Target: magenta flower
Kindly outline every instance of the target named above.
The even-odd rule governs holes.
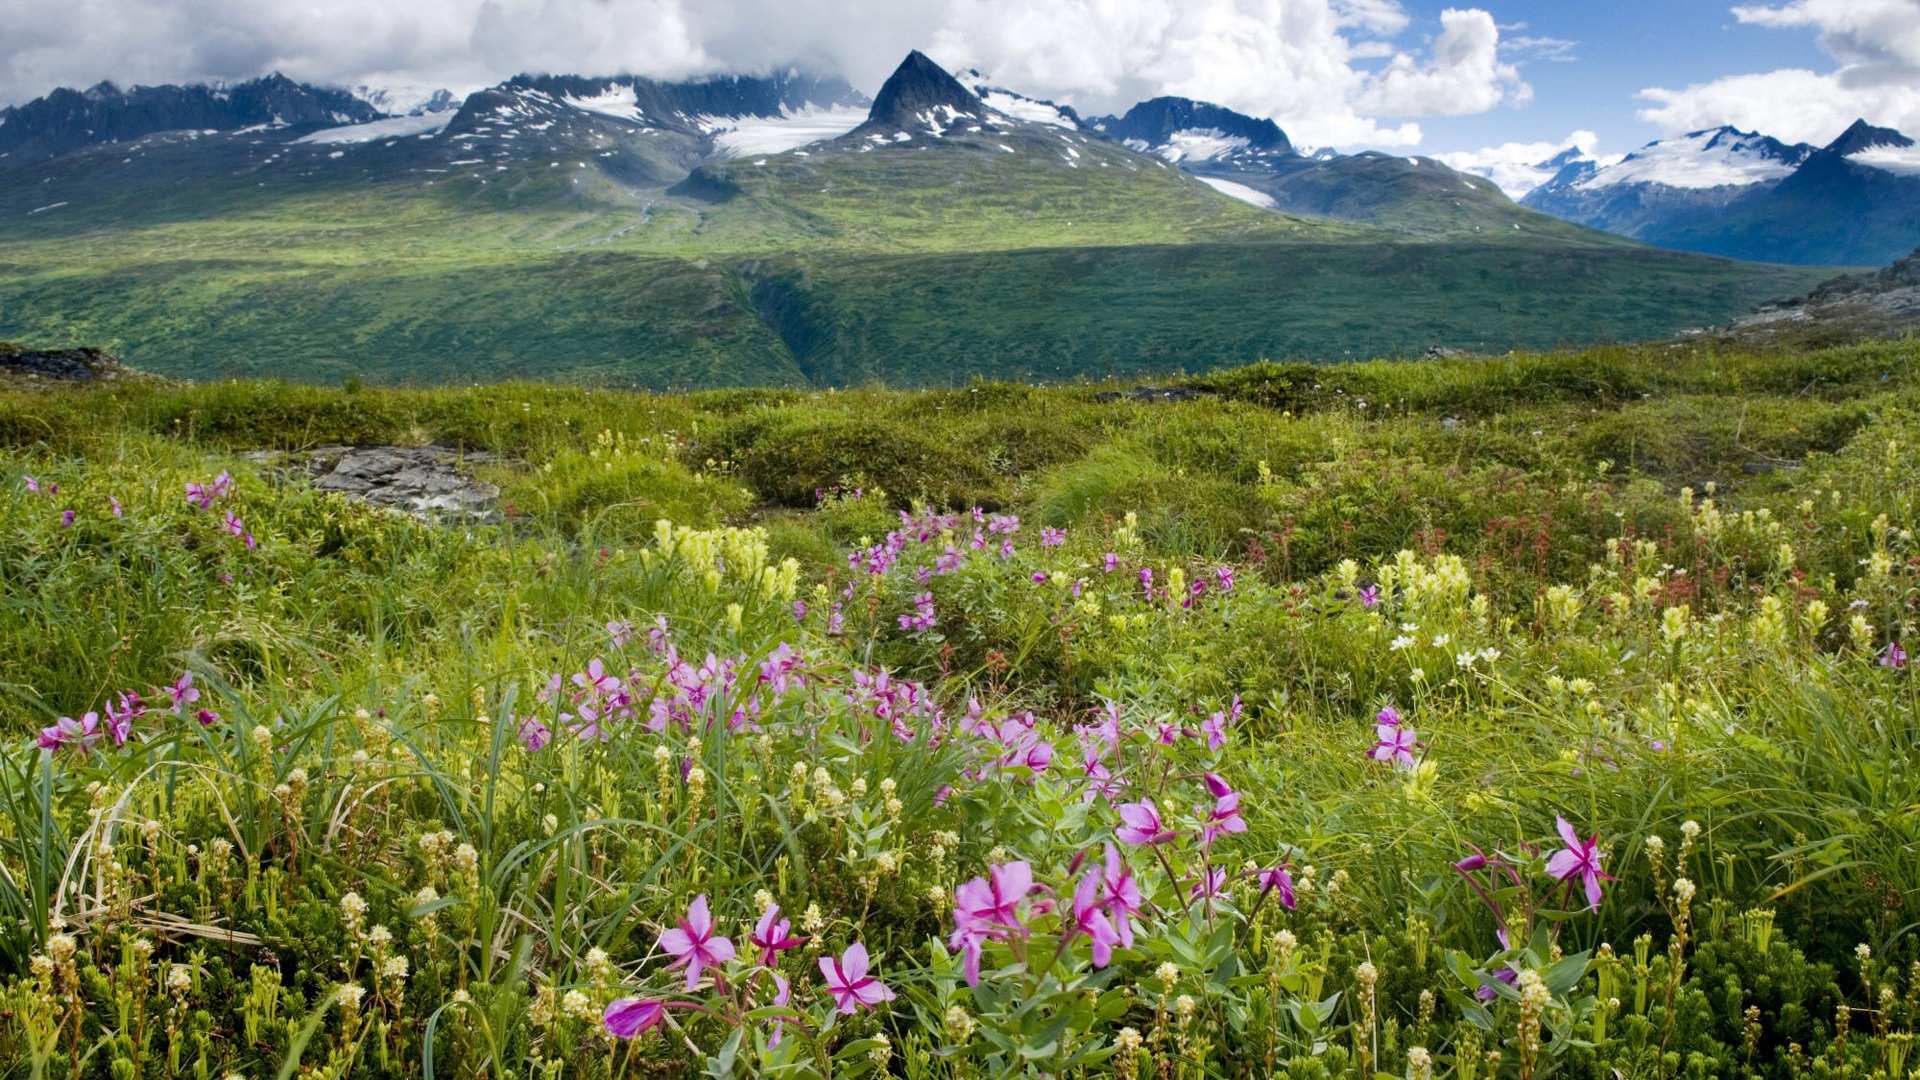
[[[97,712],[87,712],[79,720],[69,717],[60,717],[55,724],[42,729],[37,739],[37,745],[42,749],[50,752],[65,747],[73,747],[83,755],[100,739],[103,733],[99,726],[99,718]]]
[[[1358,591],[1358,597],[1364,608],[1373,608],[1380,602],[1381,589],[1377,586],[1372,584],[1361,587]]]
[[[1566,846],[1563,850],[1554,853],[1547,864],[1547,872],[1557,880],[1567,882],[1571,891],[1576,880],[1582,884],[1591,910],[1597,910],[1602,897],[1602,880],[1615,880],[1601,870],[1601,861],[1608,855],[1597,850],[1598,834],[1582,842],[1570,823],[1563,817],[1556,817],[1557,829]]]
[[[195,713],[196,720],[204,727],[210,727],[220,722],[220,714],[204,708]]]
[[[1215,807],[1209,814],[1201,831],[1202,844],[1209,844],[1220,835],[1245,832],[1248,827],[1239,812],[1239,792],[1229,791],[1217,798]]]
[[[777,971],[770,972],[776,989],[772,1002],[775,1007],[788,1007],[790,1003],[790,986],[788,980]],[[785,1018],[775,1017],[773,1021],[773,1026],[769,1041],[769,1046],[778,1046],[784,1037]]]
[[[23,475],[22,479],[26,489],[30,493],[35,494],[39,494],[41,490],[38,481],[32,476]]]
[[[665,1018],[665,1005],[661,1002],[635,998],[625,998],[609,1002],[604,1013],[604,1024],[609,1034],[616,1038],[624,1040],[632,1039],[652,1028],[661,1025]]]
[[[991,866],[987,877],[976,877],[958,887],[955,893],[955,919],[963,926],[987,929],[1005,929],[1021,925],[1017,910],[1019,904],[1035,888],[1030,864],[1023,860]]]
[[[573,734],[583,741],[594,740],[609,742],[612,738],[612,732],[601,720],[600,713],[589,705],[580,705],[578,718],[571,714],[561,713],[559,718]]]
[[[897,618],[900,629],[912,632],[920,632],[934,629],[937,625],[936,611],[932,592],[920,592],[913,597],[915,612],[911,615],[902,615]]]
[[[1071,908],[1073,923],[1081,931],[1087,934],[1091,941],[1091,954],[1094,966],[1103,968],[1111,962],[1113,946],[1120,943],[1120,936],[1105,912],[1101,897],[1104,885],[1103,872],[1096,868],[1089,871],[1074,891]]]
[[[246,533],[241,521],[230,509],[224,513],[222,523],[223,529],[233,536],[240,537]]]
[[[233,488],[233,481],[229,473],[223,470],[212,483],[210,489],[212,494],[217,497],[224,497],[230,494]]]
[[[545,748],[551,741],[551,730],[536,717],[528,716],[518,725],[518,735],[525,749],[530,752],[537,752]]]
[[[1416,764],[1414,750],[1420,746],[1413,728],[1381,724],[1376,726],[1376,743],[1368,755],[1375,761],[1391,762],[1401,767],[1411,768]]]
[[[1464,875],[1483,869],[1490,865],[1490,861],[1486,855],[1476,849],[1472,855],[1467,856],[1453,864],[1456,870]]]
[[[573,683],[584,690],[600,696],[607,696],[619,688],[619,680],[613,675],[606,673],[603,663],[600,658],[594,658],[588,665],[586,671],[572,676]]]
[[[1296,897],[1289,864],[1283,863],[1260,873],[1257,880],[1262,893],[1277,893],[1282,906],[1291,911],[1296,909]]]
[[[1229,566],[1216,568],[1215,573],[1218,583],[1218,587],[1223,591],[1231,591],[1235,587],[1234,572],[1233,568]]]
[[[1150,799],[1144,799],[1138,803],[1124,804],[1116,808],[1124,824],[1115,830],[1116,836],[1121,842],[1133,845],[1156,845],[1173,838],[1177,833],[1164,827],[1156,807]]]
[[[629,623],[617,620],[606,623],[605,627],[615,647],[624,647],[631,638],[633,627]]]
[[[1058,547],[1064,544],[1066,539],[1066,533],[1064,529],[1048,527],[1042,527],[1042,547]]]
[[[819,957],[818,964],[828,988],[843,1014],[853,1014],[859,1006],[871,1008],[885,1001],[894,1000],[895,994],[869,973],[869,956],[864,944],[854,942],[838,957]]]
[[[771,904],[763,913],[755,929],[749,937],[750,944],[762,950],[761,963],[770,966],[774,963],[779,952],[795,948],[805,941],[805,937],[796,937],[789,935],[791,921],[779,918],[780,908],[778,904]]]
[[[193,686],[193,673],[184,672],[173,685],[165,690],[169,698],[170,706],[176,713],[180,712],[187,706],[199,700],[201,695],[199,690]]]
[[[1906,666],[1908,659],[1907,652],[1899,642],[1895,641],[1889,643],[1880,658],[1879,662],[1881,666],[1894,670],[1899,670]]]
[[[1116,553],[1109,552],[1105,554],[1103,562],[1104,572],[1110,574],[1115,572],[1119,568],[1120,562],[1119,558]]]
[[[1197,878],[1189,893],[1190,898],[1197,899],[1206,898],[1210,899],[1218,895],[1223,888],[1227,877],[1226,867],[1214,867],[1205,871]]]
[[[1376,726],[1382,726],[1397,727],[1402,723],[1402,718],[1396,709],[1392,705],[1381,707],[1375,718]]]
[[[121,504],[116,497],[109,496],[108,500],[110,504],[112,516],[116,518],[123,518],[123,509]]]
[[[704,968],[723,964],[735,956],[735,949],[729,938],[715,935],[706,895],[702,893],[693,900],[686,915],[677,926],[662,933],[658,942],[663,949],[677,958],[668,968],[687,967],[686,987],[690,990],[695,987]]]
[[[1215,712],[1201,724],[1200,729],[1209,749],[1216,752],[1223,748],[1226,742],[1227,714],[1223,712]]]
[[[205,485],[193,482],[185,483],[186,501],[190,504],[196,505],[203,510],[211,509],[213,502],[213,492]]]
[[[76,518],[76,512],[70,508],[61,512],[61,524],[62,528],[67,528],[72,526]]]
[[[108,703],[106,707],[106,721],[105,730],[116,747],[123,746],[132,738],[132,723],[147,711],[136,694],[124,692],[119,695],[118,703]]]
[[[1020,904],[1035,888],[1030,865],[1023,860],[990,866],[988,877],[976,877],[958,887],[955,893],[955,929],[948,946],[963,952],[966,977],[970,985],[978,985],[984,942],[993,938],[1003,938],[1011,930],[1023,925],[1018,910]]]
[[[1131,949],[1133,943],[1131,918],[1143,910],[1145,899],[1126,862],[1117,847],[1110,841],[1105,846],[1105,864],[1103,870],[1103,901],[1110,915],[1122,945]]]

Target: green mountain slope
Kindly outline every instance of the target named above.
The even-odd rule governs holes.
[[[464,164],[458,140],[397,139],[340,147],[293,142],[296,132],[154,137],[0,171],[0,339],[106,345],[143,368],[186,377],[250,376],[414,382],[536,377],[680,388],[743,384],[950,383],[976,375],[1050,379],[1190,370],[1281,356],[1317,359],[1416,353],[1433,344],[1484,350],[1639,339],[1724,320],[1762,300],[1802,292],[1826,273],[1659,252],[1572,227],[1462,239],[1454,224],[1386,219],[1395,229],[1264,211],[1222,195],[1178,169],[1097,134],[946,107],[920,104],[835,140],[786,153],[711,161],[670,189],[644,178],[604,124],[485,165]]]

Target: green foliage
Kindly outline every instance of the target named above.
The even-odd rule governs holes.
[[[0,395],[0,719],[0,1068],[117,1080],[178,1075],[733,1076],[1203,1076],[1898,1076],[1910,1071],[1917,1006],[1916,686],[1889,646],[1912,641],[1920,587],[1912,344],[1800,356],[1635,351],[1325,369],[1271,365],[1204,378],[1195,401],[1100,400],[1100,388],[981,384],[920,392],[733,391],[677,398],[525,384],[410,390],[227,383]],[[423,520],[342,500],[242,452],[337,443],[432,442],[498,453],[499,519]],[[1119,850],[1143,895],[1132,941],[1097,961],[1071,901],[1122,822],[1114,807],[1150,797],[1177,837]],[[955,937],[955,887],[1019,860],[1044,887],[982,949],[978,987]],[[702,894],[740,954],[689,989],[658,943]],[[818,968],[858,941],[895,1000],[840,1014]],[[1598,910],[1550,869],[1561,817],[1606,855]],[[807,941],[764,967],[745,939],[769,900]],[[604,1008],[631,999],[672,1003],[665,1027],[625,1040],[606,1033]],[[127,690],[145,703],[124,746],[98,726],[84,753],[57,721],[127,709]],[[1383,706],[1418,734],[1411,768],[1370,759]],[[1246,830],[1199,839],[1221,811],[1213,784],[1230,786]],[[226,470],[234,483],[204,510],[182,495]],[[1293,906],[1253,873],[1291,864]],[[201,697],[172,705],[183,671]],[[1497,872],[1454,868],[1477,850]]]

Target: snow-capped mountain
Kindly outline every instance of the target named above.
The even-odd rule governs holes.
[[[1065,169],[1179,170],[1232,199],[1285,213],[1353,221],[1426,237],[1565,232],[1569,221],[1670,247],[1772,261],[1860,264],[1884,262],[1920,242],[1920,148],[1899,132],[1858,123],[1826,147],[1790,145],[1758,133],[1719,127],[1651,144],[1618,160],[1597,159],[1577,148],[1491,179],[1424,156],[1300,151],[1276,122],[1193,99],[1159,96],[1118,115],[1086,120],[1068,106],[1027,96],[971,70],[953,75],[916,50],[870,100],[842,80],[791,72],[665,82],[639,77],[521,76],[463,95],[424,85],[305,86],[277,75],[238,84],[62,90],[0,114],[0,175],[0,210],[84,217],[95,200],[125,199],[144,185],[211,179],[271,190],[281,184],[454,179],[526,190],[526,170],[539,170],[546,193],[594,191],[643,204],[654,197],[730,198],[734,173],[775,157],[955,148],[991,155],[1032,155]],[[1540,175],[1549,175],[1517,205],[1507,195]]]
[[[1282,156],[1297,156],[1291,141],[1273,120],[1251,117],[1213,104],[1175,97],[1160,97],[1135,105],[1123,117],[1109,117],[1094,121],[1093,126],[1141,151],[1154,153],[1176,164],[1187,162],[1263,161]]]
[[[1210,103],[1175,97],[1160,97],[1138,104],[1122,116],[1097,118],[1087,125],[1121,141],[1130,148],[1172,163],[1224,194],[1258,206],[1293,213],[1388,226],[1424,235],[1463,235],[1528,228],[1554,230],[1564,226],[1515,206],[1491,181],[1461,173],[1430,157],[1402,157],[1374,152],[1344,155],[1325,149],[1303,155],[1274,120],[1253,117]]]
[[[843,81],[789,72],[765,76],[724,76],[669,83],[635,77],[520,76],[456,99],[448,91],[417,86],[358,87],[351,91],[310,87],[277,76],[233,86],[141,87],[125,92],[104,85],[85,92],[62,90],[0,115],[0,171],[0,210],[10,205],[9,192],[28,204],[23,213],[52,205],[68,216],[83,216],[96,198],[116,198],[160,178],[245,183],[270,190],[284,184],[407,180],[429,183],[452,174],[485,184],[518,166],[558,169],[565,160],[569,187],[606,183],[627,192],[674,185],[702,162],[737,155],[776,153],[843,133],[865,119],[867,99]]]
[[[1920,175],[1920,148],[1914,140],[1895,130],[1870,126],[1863,120],[1858,120],[1826,149],[1853,164],[1882,171],[1898,176]]]
[[[137,86],[125,91],[106,81],[84,91],[61,89],[20,106],[0,109],[0,163],[11,164],[48,160],[95,145],[127,142],[164,131],[231,132],[249,128],[282,128],[359,123],[380,119],[382,111],[348,92],[307,86],[277,74],[240,83],[190,86]]]
[[[1816,264],[1871,265],[1890,261],[1920,242],[1920,150],[1903,134],[1857,121],[1826,147],[1790,143],[1725,126],[1654,142],[1610,165],[1575,160],[1522,200],[1523,204],[1571,221],[1668,247],[1749,259]]]
[[[845,82],[790,72],[767,76],[726,76],[680,82],[661,82],[632,75],[597,79],[573,76],[522,76],[468,96],[440,133],[453,167],[503,168],[517,162],[567,156],[578,166],[590,159],[624,184],[667,185],[677,182],[701,162],[734,155],[777,153],[849,130],[865,116],[866,99]]]

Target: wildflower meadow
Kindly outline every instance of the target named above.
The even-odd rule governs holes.
[[[1643,350],[1325,369],[1273,364],[1199,379],[1194,402],[1104,401],[1097,386],[653,396],[534,386],[415,391],[220,383],[0,396],[0,1071],[39,1078],[913,1077],[1323,1078],[1906,1077],[1920,1075],[1920,703],[1907,650],[1920,605],[1920,424],[1909,343],[1766,357]],[[494,513],[414,515],[331,496],[258,450],[428,441],[500,454],[478,469],[503,489]]]

